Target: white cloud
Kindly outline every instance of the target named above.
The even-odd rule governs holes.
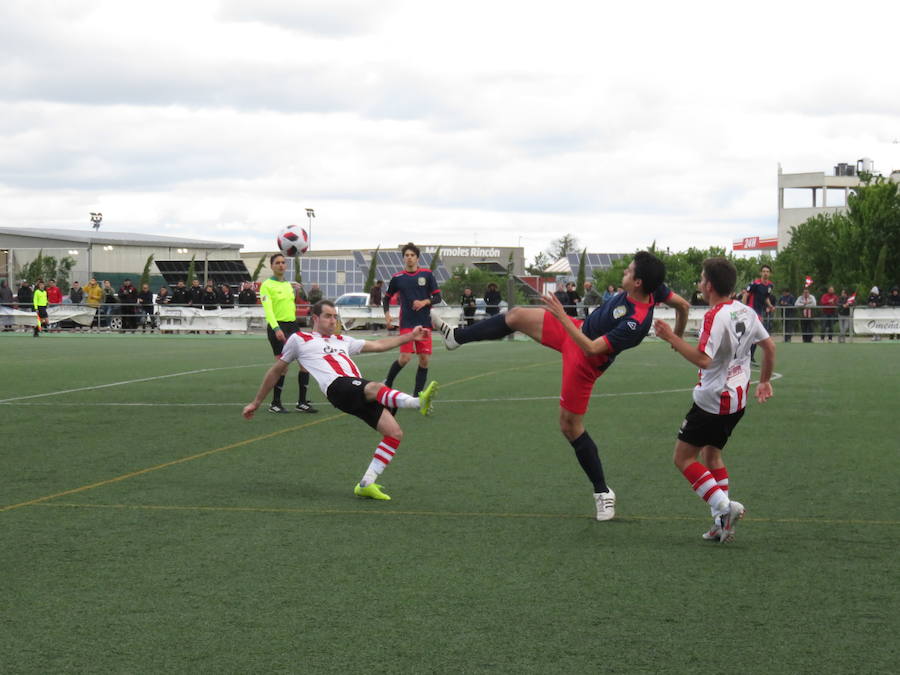
[[[618,4],[574,2],[334,2],[99,2],[6,2],[0,13],[0,162],[0,223],[7,225],[86,225],[89,210],[103,210],[106,228],[219,238],[267,248],[274,233],[287,222],[305,222],[304,207],[316,207],[314,248],[391,245],[412,239],[433,243],[524,244],[530,257],[554,238],[571,231],[593,251],[631,250],[655,240],[663,246],[722,245],[747,234],[775,234],[775,176],[779,160],[787,171],[827,170],[835,163],[870,156],[883,171],[898,165],[900,94],[895,90],[891,23],[874,21],[879,2],[868,12],[846,12],[844,5],[818,3],[731,5],[710,2]]]

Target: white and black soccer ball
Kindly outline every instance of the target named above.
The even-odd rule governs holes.
[[[307,232],[301,227],[297,225],[289,225],[280,232],[277,238],[277,244],[280,251],[287,257],[295,257],[306,252],[309,246],[309,240]]]

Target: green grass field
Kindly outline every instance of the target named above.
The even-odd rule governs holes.
[[[614,522],[596,523],[591,488],[557,427],[559,355],[526,341],[477,344],[435,355],[430,373],[443,384],[434,418],[400,412],[406,438],[382,481],[392,502],[359,501],[351,494],[380,437],[362,423],[322,404],[319,415],[239,416],[272,360],[265,339],[258,336],[0,336],[0,589],[0,672],[98,672],[633,673],[726,671],[741,673],[898,672],[900,513],[898,431],[900,343],[780,345],[774,400],[752,405],[726,450],[733,494],[749,508],[732,546],[703,542],[709,512],[670,463],[675,434],[689,403],[696,370],[660,343],[650,341],[627,354],[599,381],[586,420],[619,498]],[[381,379],[394,354],[359,356],[364,376]],[[409,391],[414,373],[408,367],[395,384]],[[297,392],[293,369],[285,394]]]

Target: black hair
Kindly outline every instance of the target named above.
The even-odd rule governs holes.
[[[312,306],[310,311],[313,316],[321,316],[323,307],[325,306],[329,306],[336,310],[335,304],[332,301],[323,299],[318,301],[314,304]]]
[[[411,250],[418,257],[420,257],[420,249],[416,245],[410,242],[402,246],[401,253],[405,254],[407,250]]]
[[[760,272],[761,271],[764,269],[768,269],[771,273],[772,269],[771,266],[768,264],[762,264],[760,268]]]
[[[270,256],[269,261],[270,266],[278,256],[286,259],[283,253],[275,253]]]
[[[702,267],[705,278],[711,284],[718,295],[726,297],[732,292],[735,286],[737,278],[737,271],[734,265],[730,261],[723,257],[712,257],[703,261]]]
[[[634,258],[634,279],[641,279],[643,291],[649,294],[653,294],[664,281],[666,274],[665,264],[661,260],[651,253],[647,251],[639,251]]]

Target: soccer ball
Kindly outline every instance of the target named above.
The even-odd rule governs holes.
[[[295,257],[306,252],[309,246],[309,241],[307,233],[303,228],[297,225],[289,225],[280,232],[277,238],[277,244],[279,249],[288,257]]]

